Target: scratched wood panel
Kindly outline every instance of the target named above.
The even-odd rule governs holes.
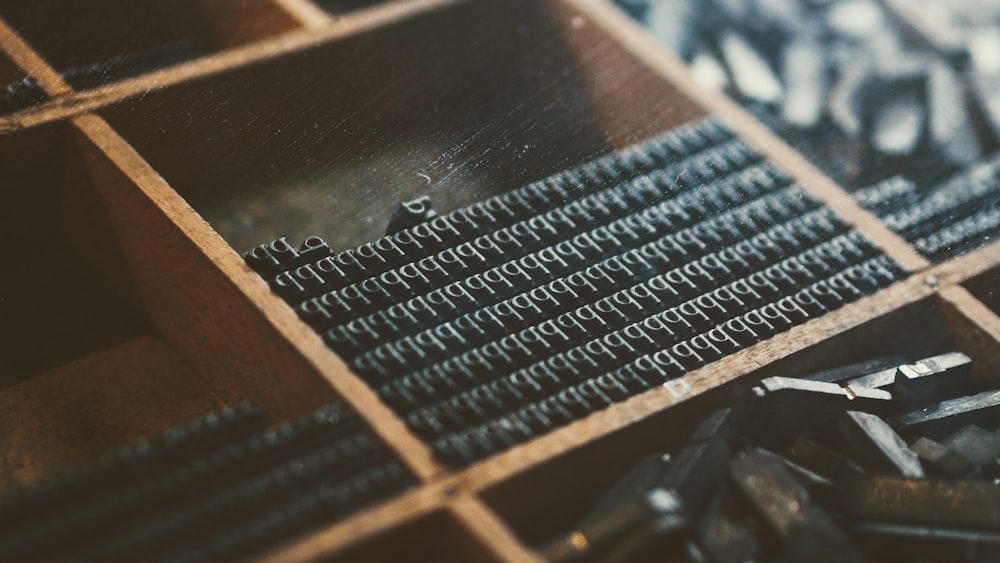
[[[530,548],[579,511],[592,494],[642,453],[668,445],[699,412],[742,393],[760,376],[823,367],[890,348],[943,351],[956,347],[974,357],[981,382],[997,373],[1000,330],[994,294],[1000,243],[934,268],[752,117],[723,96],[700,93],[676,56],[666,53],[603,0],[508,1],[406,0],[383,2],[284,0],[263,1],[157,0],[139,19],[182,4],[187,10],[165,13],[164,28],[139,39],[121,36],[114,19],[143,10],[108,0],[97,3],[108,21],[53,38],[50,23],[30,18],[32,11],[76,6],[67,0],[31,4],[0,0],[1,80],[18,80],[29,70],[56,99],[0,123],[2,131],[24,130],[0,139],[0,180],[13,187],[14,205],[0,212],[5,236],[21,241],[35,224],[65,233],[34,238],[58,260],[71,257],[95,282],[82,299],[91,305],[107,302],[135,317],[136,325],[109,341],[49,343],[51,365],[70,363],[27,382],[13,406],[41,416],[51,387],[52,425],[82,420],[65,401],[77,389],[94,398],[93,417],[113,429],[77,443],[64,436],[23,475],[36,475],[207,406],[247,395],[262,397],[286,417],[341,393],[376,417],[379,430],[420,469],[424,485],[275,551],[271,560],[399,560],[414,552],[485,561],[522,561],[533,557]],[[427,193],[441,212],[489,196],[706,114],[720,114],[741,136],[789,169],[807,187],[919,274],[887,291],[692,373],[670,389],[658,388],[459,472],[443,471],[393,416],[299,320],[241,265],[235,253],[202,223],[202,216],[238,251],[282,233],[294,239],[321,232],[339,249],[377,237],[397,202]],[[147,344],[165,337],[176,346],[177,360],[194,367],[171,388],[141,387],[138,399],[169,398],[147,409],[107,405],[139,380],[105,374],[108,393],[72,374],[98,370],[123,350],[147,350],[135,357],[154,358]],[[73,93],[56,71],[85,61],[184,40],[197,48],[164,71],[120,82],[127,72],[97,77],[103,88]],[[46,344],[0,314],[4,334],[16,334],[0,358],[0,377],[10,376],[10,358]],[[72,186],[59,172],[73,170],[83,154],[93,185],[60,197],[61,212],[51,213],[45,199]],[[52,435],[35,423],[7,433],[8,459],[31,456],[31,437]],[[42,262],[0,281],[0,294],[8,295],[13,278],[24,296],[45,297],[46,291],[29,283],[36,271],[56,279]],[[66,326],[64,311],[49,307],[35,322]],[[78,144],[67,147],[65,120],[74,117]],[[227,317],[241,319],[232,335],[217,331]],[[80,234],[77,250],[67,250],[65,232]],[[85,34],[98,32],[98,40],[73,48]],[[89,339],[108,331],[76,331]],[[175,190],[201,217],[176,198]]]
[[[83,462],[110,451],[123,444],[129,444],[224,406],[227,402],[213,392],[180,357],[175,351],[158,338],[142,337],[94,353],[0,391],[0,490],[28,485],[69,466]]]
[[[310,234],[323,234],[336,249],[378,238],[399,202],[429,194],[437,210],[446,211],[517,186],[687,121],[703,113],[594,26],[551,9],[549,3],[484,1],[460,4],[448,10],[421,15],[392,26],[124,102],[101,113],[236,250],[243,250],[281,234],[298,241]]]
[[[139,3],[122,0],[93,0],[86,2],[67,0],[42,0],[30,2],[4,0],[0,5],[0,17],[17,30],[27,43],[78,89],[88,88],[203,56],[226,48],[298,28],[300,22],[269,0],[244,0],[240,2],[223,2],[216,0],[155,0]]]

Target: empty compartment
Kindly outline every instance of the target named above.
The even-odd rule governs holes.
[[[235,249],[242,251],[283,234],[296,241],[317,233],[339,250],[382,236],[390,216],[400,203],[428,194],[436,211],[445,212],[520,185],[699,117],[701,111],[594,25],[559,2],[491,1],[460,4],[413,16],[401,22],[234,71],[127,100],[104,111],[105,117]]]
[[[139,4],[125,0],[103,0],[81,3],[70,0],[44,0],[37,2],[21,2],[17,0],[3,0],[0,4],[0,15],[74,87],[83,89],[137,75],[293,29],[299,25],[292,17],[269,0],[244,0],[238,3],[219,0],[154,0]]]
[[[973,278],[965,283],[966,288],[997,314],[1000,314],[1000,267],[996,267],[981,274]]]
[[[88,222],[87,211],[72,202],[85,172],[75,164],[76,153],[66,126],[50,125],[0,137],[0,181],[6,192],[5,204],[0,207],[0,232],[6,242],[4,275],[0,277],[0,378],[0,388],[104,348],[138,337],[152,334],[152,328],[139,310],[90,258],[103,252],[83,243],[86,237],[78,225]]]
[[[677,453],[705,415],[717,408],[746,405],[751,395],[750,389],[763,378],[774,376],[801,377],[824,370],[891,355],[898,355],[911,362],[946,352],[965,352],[972,360],[972,377],[963,394],[999,388],[1000,345],[942,299],[929,298],[870,321],[719,387],[571,451],[549,462],[496,485],[484,492],[484,497],[524,542],[537,547],[571,530],[607,490],[622,477],[642,458],[657,453]]]

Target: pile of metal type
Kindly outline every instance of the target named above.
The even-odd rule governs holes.
[[[850,190],[868,187],[897,175],[914,184],[913,205],[929,206],[938,188],[952,175],[958,183],[982,165],[984,159],[1000,145],[1000,2],[993,0],[827,0],[618,0],[619,4],[689,63],[695,79],[705,87],[723,90],[750,109],[833,178]],[[970,246],[966,242],[1000,230],[997,188],[979,206],[980,214],[951,216],[952,231],[917,246],[932,259],[945,259],[957,253],[946,249]]]
[[[541,549],[551,561],[853,561],[996,561],[1000,554],[1000,389],[984,390],[970,381],[970,358],[956,351],[911,363],[897,357],[881,358],[797,378],[769,377],[753,388],[748,404],[716,411],[705,418],[681,448],[644,457],[600,498],[571,531]]]

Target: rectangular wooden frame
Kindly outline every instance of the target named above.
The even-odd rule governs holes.
[[[279,33],[260,38],[240,37],[216,54],[87,90],[75,91],[16,30],[0,19],[0,48],[17,70],[36,79],[52,99],[34,107],[0,117],[0,135],[14,135],[52,123],[64,123],[91,181],[79,196],[88,212],[79,220],[100,235],[92,242],[113,246],[105,269],[147,316],[160,342],[170,350],[197,375],[183,380],[204,387],[207,403],[254,399],[279,420],[294,417],[338,396],[353,406],[420,479],[417,487],[326,528],[309,533],[263,557],[267,561],[304,561],[345,553],[376,553],[375,545],[416,526],[431,525],[464,556],[485,561],[527,561],[537,557],[515,532],[523,523],[505,521],[500,515],[518,518],[507,502],[496,502],[496,496],[521,487],[578,452],[606,444],[672,412],[674,406],[826,342],[919,303],[932,302],[945,313],[957,345],[976,347],[976,360],[1000,369],[1000,317],[963,287],[966,282],[1000,266],[1000,243],[996,242],[943,264],[933,265],[742,108],[724,96],[699,90],[680,61],[604,0],[546,0],[546,5],[565,31],[567,43],[581,66],[596,64],[585,43],[572,41],[573,30],[582,26],[620,47],[619,61],[645,67],[656,80],[722,121],[785,169],[807,189],[914,273],[908,279],[865,299],[688,374],[669,388],[654,389],[460,471],[450,471],[436,461],[428,449],[331,350],[243,262],[240,257],[103,115],[108,108],[136,101],[148,91],[164,92],[344,40],[359,37],[430,14],[446,19],[464,4],[483,0],[396,0],[335,18],[308,0],[267,0],[264,13],[281,14],[286,24]],[[609,124],[625,118],[633,94],[619,89],[593,105],[598,119]],[[33,379],[0,392],[1,399],[26,411],[48,399],[33,392]],[[160,413],[163,428],[189,414],[182,407]],[[57,376],[46,377],[46,393],[61,393]],[[225,32],[225,11],[216,11],[215,25]],[[585,68],[582,73],[599,74],[604,68]]]

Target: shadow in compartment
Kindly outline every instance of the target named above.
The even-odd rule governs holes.
[[[997,314],[1000,314],[1000,267],[996,267],[973,278],[965,283],[966,288]]]
[[[107,278],[101,263],[107,261],[105,254],[81,243],[86,238],[80,230],[89,220],[82,216],[90,212],[75,205],[75,193],[85,189],[86,173],[81,166],[67,126],[56,124],[0,137],[0,182],[6,190],[6,202],[0,209],[0,231],[7,242],[5,275],[0,276],[0,357],[0,386],[6,386],[106,347],[152,333],[151,327],[135,305],[121,295],[121,288]]]
[[[556,2],[492,1],[458,4],[302,52],[123,102],[103,112],[110,122],[232,246],[240,252],[281,235],[300,241],[313,234],[323,235],[336,250],[351,247],[383,235],[390,216],[401,202],[428,195],[437,212],[445,212],[505,191],[690,120],[701,111],[612,40]]]
[[[430,563],[492,563],[496,561],[462,526],[453,516],[446,512],[440,511],[381,533],[322,560],[331,563],[395,563],[401,561],[421,560]]]
[[[12,27],[77,89],[89,88],[151,71],[296,28],[298,24],[275,4],[267,0],[245,0],[237,3],[224,0],[154,0],[138,3],[122,0],[99,0],[80,3],[69,0],[42,0],[31,2],[4,0],[0,4],[0,16]]]

